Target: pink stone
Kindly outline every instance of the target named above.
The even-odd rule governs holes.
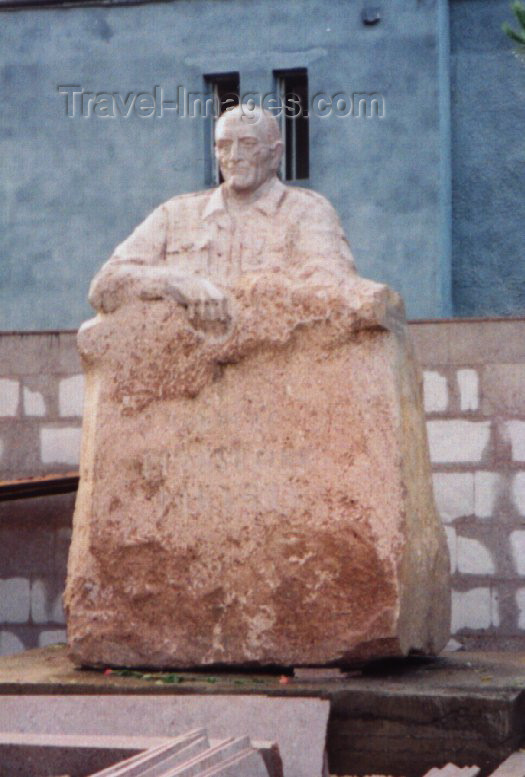
[[[437,653],[448,640],[448,556],[433,502],[418,375],[403,328],[398,334],[381,328],[360,329],[357,309],[362,302],[352,308],[341,299],[291,298],[273,288],[258,298],[256,317],[241,290],[234,302],[234,325],[227,335],[210,337],[190,325],[180,307],[168,302],[132,303],[82,329],[79,341],[88,377],[81,471],[66,596],[69,641],[73,658],[82,664],[170,666],[180,667],[211,663],[314,664],[417,652]]]
[[[238,109],[219,119],[216,139],[225,183],[215,190],[176,197],[156,209],[115,252],[93,281],[89,297],[100,314],[79,331],[79,344],[87,379],[80,480],[65,597],[71,655],[82,664],[178,667],[218,663],[302,665],[351,662],[379,656],[438,653],[448,640],[450,599],[446,542],[433,500],[419,373],[405,329],[401,298],[385,286],[359,278],[336,213],[323,196],[283,185],[276,177],[282,145],[275,119],[261,111],[250,124]]]

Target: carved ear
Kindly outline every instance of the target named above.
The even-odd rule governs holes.
[[[279,166],[282,156],[284,148],[284,144],[281,140],[274,142],[272,149],[272,162],[273,162],[272,166],[277,170]]]

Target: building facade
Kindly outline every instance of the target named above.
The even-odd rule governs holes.
[[[512,17],[506,0],[333,0],[297,0],[279,5],[271,0],[177,0],[139,4],[127,2],[53,4],[46,0],[0,0],[0,72],[3,86],[0,143],[4,165],[1,211],[0,330],[75,329],[91,312],[86,300],[89,281],[114,248],[157,204],[173,195],[215,185],[210,136],[213,119],[202,115],[206,96],[235,90],[246,100],[270,100],[286,91],[303,91],[308,120],[288,126],[286,179],[325,194],[338,209],[361,274],[388,283],[404,295],[409,318],[520,314],[525,300],[523,241],[525,217],[523,174],[525,107],[525,68],[513,55],[511,43],[501,31],[501,22]]]

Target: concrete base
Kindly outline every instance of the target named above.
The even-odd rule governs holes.
[[[95,733],[98,725],[106,734],[129,733],[162,736],[173,732],[174,723],[182,721],[185,728],[208,725],[212,737],[218,735],[203,719],[204,713],[220,725],[228,718],[232,726],[257,721],[260,731],[247,731],[252,737],[278,740],[287,774],[287,758],[300,756],[302,748],[314,745],[312,737],[324,738],[323,717],[330,707],[327,742],[330,773],[335,774],[386,774],[418,777],[433,766],[442,766],[451,761],[460,766],[478,764],[484,777],[525,741],[525,654],[469,653],[444,654],[440,659],[408,659],[373,664],[349,676],[309,680],[289,678],[284,684],[279,674],[251,674],[214,671],[178,673],[178,684],[157,684],[152,680],[75,669],[66,656],[65,648],[51,648],[0,659],[0,730],[40,733]],[[263,720],[268,729],[261,730]]]

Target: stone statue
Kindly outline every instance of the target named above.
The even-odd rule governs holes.
[[[345,664],[373,657],[438,652],[448,640],[450,599],[446,540],[433,501],[419,374],[407,336],[400,297],[383,285],[359,278],[337,216],[327,200],[311,191],[283,185],[276,176],[282,149],[276,119],[264,112],[236,108],[217,121],[216,147],[224,183],[216,189],[175,197],[159,207],[118,248],[93,281],[89,298],[99,314],[80,328],[78,340],[87,380],[80,476],[65,600],[71,656],[80,664],[173,667],[215,664]]]
[[[227,289],[241,282],[253,286],[262,273],[278,283],[314,289],[321,293],[324,287],[340,288],[353,303],[361,292],[370,297],[372,303],[368,312],[380,317],[403,314],[401,299],[384,285],[364,282],[357,276],[353,259],[336,212],[325,198],[311,190],[284,186],[277,177],[283,146],[276,118],[264,110],[238,107],[223,114],[216,124],[216,150],[224,183],[217,188],[194,194],[177,196],[158,207],[118,248],[91,285],[89,298],[94,308],[105,313],[112,312],[134,295],[141,299],[173,299],[187,308],[190,319],[225,320],[231,315]]]

